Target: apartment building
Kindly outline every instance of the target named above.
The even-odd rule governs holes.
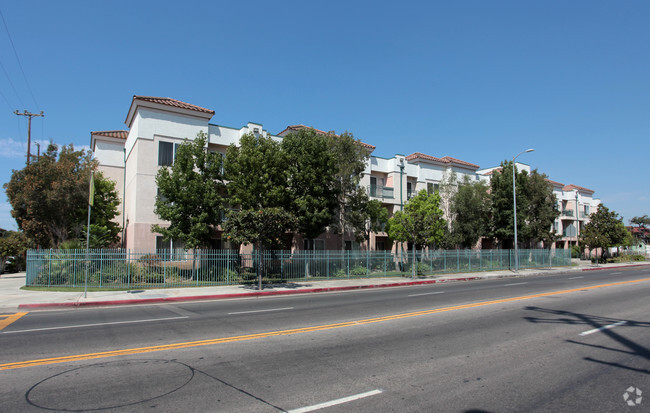
[[[127,130],[97,131],[91,133],[91,148],[100,165],[100,170],[109,178],[115,181],[122,203],[117,219],[124,228],[123,247],[143,249],[178,248],[183,246],[173,240],[165,242],[160,235],[150,231],[153,224],[166,225],[153,213],[157,191],[155,179],[159,167],[172,165],[176,148],[187,139],[193,140],[200,131],[208,136],[208,150],[224,153],[230,144],[238,144],[241,137],[249,133],[281,141],[287,134],[308,127],[304,125],[291,125],[276,135],[271,134],[259,123],[251,122],[236,128],[211,123],[215,111],[169,98],[134,96],[125,121]],[[375,146],[363,143],[371,155],[364,171],[360,184],[367,189],[370,198],[380,200],[391,215],[402,208],[406,201],[423,189],[431,193],[442,188],[455,188],[455,183],[463,181],[467,177],[473,180],[487,180],[495,168],[480,170],[478,165],[447,156],[441,158],[421,153],[407,155],[397,154],[389,159],[372,155]],[[350,236],[341,243],[341,238],[327,231],[315,243],[316,249],[356,249],[389,250],[393,248],[385,232],[372,234],[368,245],[357,245]],[[593,191],[571,185],[554,188],[563,211],[578,210],[578,216],[583,216],[594,208],[591,197]],[[559,219],[556,230],[568,234],[564,244],[559,243],[555,246],[566,248],[575,237],[571,231],[571,223],[567,214],[567,219]],[[221,238],[220,229],[214,229],[213,248],[229,248],[234,247]],[[570,191],[578,191],[580,198],[578,208],[571,204]],[[443,196],[442,209],[449,218],[449,194]],[[303,239],[294,235],[293,248],[303,248]],[[577,225],[584,225],[584,218]],[[323,134],[328,132],[315,130]]]

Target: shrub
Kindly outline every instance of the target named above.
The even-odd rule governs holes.
[[[363,276],[367,274],[367,269],[364,267],[360,265],[356,265],[350,270],[350,274],[354,276]]]
[[[580,247],[575,245],[572,245],[571,248],[571,258],[581,258],[581,252],[582,252]]]
[[[432,267],[426,263],[418,262],[417,265],[416,269],[417,275],[427,275],[432,273]]]

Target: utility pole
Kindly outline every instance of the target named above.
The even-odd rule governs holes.
[[[17,109],[14,113],[17,115],[22,116],[27,116],[28,118],[28,136],[27,155],[27,159],[26,164],[28,165],[30,164],[30,160],[31,154],[30,156],[31,142],[31,121],[33,117],[42,117],[44,116],[43,111],[40,111],[40,114],[32,113],[31,113],[26,110],[25,109],[23,113],[20,113]]]

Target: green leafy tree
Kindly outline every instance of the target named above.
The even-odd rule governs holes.
[[[341,249],[345,247],[343,240],[346,233],[352,233],[357,242],[363,241],[365,237],[366,216],[364,212],[369,199],[364,189],[358,185],[369,157],[369,152],[359,140],[355,140],[352,134],[346,132],[338,136],[333,133],[329,134],[329,145],[336,162],[336,172],[334,176],[334,186],[337,193],[337,204],[333,223],[330,227],[335,233],[340,235]]]
[[[552,192],[552,187],[545,179],[547,175],[539,174],[536,169],[529,174],[525,170],[516,172],[517,230],[519,241],[533,245],[538,242],[542,241],[549,246],[556,238],[552,230],[553,223],[559,214],[555,197]],[[513,193],[512,183],[513,173],[511,161],[503,161],[501,165],[501,171],[494,171],[490,184],[491,210],[490,233],[491,237],[496,238],[504,246],[513,246],[514,240]]]
[[[590,215],[590,220],[584,227],[580,234],[580,243],[585,246],[593,250],[597,249],[601,249],[601,259],[609,247],[615,247],[624,245],[628,236],[628,232],[625,228],[621,218],[615,211],[610,211],[605,205],[600,204],[596,212]]]
[[[560,213],[557,207],[557,200],[553,192],[552,185],[546,180],[547,176],[544,174],[539,174],[537,170],[533,170],[527,177],[526,184],[523,192],[526,199],[525,220],[525,224],[521,227],[522,241],[528,243],[532,249],[538,242],[543,242],[546,247],[550,248],[553,243],[560,238],[553,229],[553,223]]]
[[[442,239],[446,223],[443,217],[443,212],[440,207],[440,197],[439,193],[428,194],[426,190],[422,190],[416,196],[411,198],[404,206],[404,211],[398,211],[394,213],[393,217],[389,219],[388,230],[390,239],[400,242],[411,242],[414,250],[439,243]]]
[[[365,236],[368,244],[370,240],[370,234],[384,231],[388,222],[388,211],[379,200],[371,200],[366,204],[365,215],[366,219],[365,228]]]
[[[263,259],[265,249],[276,248],[286,248],[283,242],[285,233],[295,228],[297,219],[284,208],[290,196],[288,189],[287,158],[279,143],[268,137],[257,137],[252,134],[242,136],[239,146],[231,145],[228,149],[225,162],[225,172],[230,203],[240,209],[228,211],[227,219],[222,226],[226,237],[235,243],[253,244],[259,253],[258,262],[258,282],[260,290],[264,269]]]
[[[201,131],[193,141],[186,141],[178,147],[174,161],[173,166],[160,168],[156,177],[159,193],[156,200],[154,213],[161,219],[169,222],[169,226],[157,225],[152,225],[152,231],[162,234],[165,240],[173,239],[182,241],[186,249],[195,249],[209,246],[213,230],[221,223],[221,216],[224,209],[224,197],[225,187],[221,173],[222,163],[222,154],[207,152],[207,135]]]
[[[317,133],[312,129],[303,129],[285,136],[281,146],[287,157],[286,170],[288,174],[287,187],[289,195],[287,199],[287,211],[293,214],[297,219],[297,230],[309,240],[312,240],[322,233],[331,222],[337,208],[339,191],[335,184],[337,169],[337,161],[334,153],[330,150],[329,137]]]
[[[93,177],[95,190],[94,195],[94,202],[91,211],[90,240],[89,248],[103,248],[113,246],[117,244],[120,236],[121,226],[114,220],[118,213],[118,208],[120,204],[115,182],[109,179],[105,178],[101,172],[95,172]],[[81,237],[86,244],[83,235],[86,233],[87,225],[84,225]]]
[[[488,187],[484,182],[470,181],[467,176],[452,198],[451,207],[451,211],[453,218],[451,225],[452,229],[449,235],[452,244],[457,244],[464,248],[471,248],[475,246],[480,238],[488,234],[491,209],[490,197],[488,191]]]
[[[9,258],[10,257],[14,257],[14,270],[18,271],[24,266],[23,257],[27,249],[30,245],[29,241],[23,232],[7,231],[0,239],[0,266],[1,270],[0,273],[4,273],[6,269],[5,265]]]
[[[239,205],[243,209],[259,209],[285,206],[290,195],[288,187],[287,158],[280,144],[270,137],[257,137],[252,134],[245,134],[240,140],[239,146],[232,145],[228,148],[224,162],[225,177],[227,182],[227,190],[230,204],[234,206]]]
[[[637,230],[635,234],[636,236],[645,242],[647,242],[650,234],[650,230],[647,228],[650,227],[650,218],[647,214],[642,216],[636,216],[629,220],[630,224],[637,226]]]
[[[87,218],[90,172],[97,169],[97,162],[91,159],[91,154],[81,150],[75,150],[73,146],[63,146],[59,152],[58,146],[51,143],[37,161],[31,163],[21,170],[14,170],[9,182],[4,185],[8,199],[12,206],[12,215],[16,220],[19,229],[36,244],[44,248],[56,248],[66,240],[83,238],[83,231]],[[111,221],[117,214],[118,196],[113,182],[103,177],[101,173],[95,173],[95,203],[91,217],[91,232],[94,225],[108,230],[107,242],[115,242],[119,233],[119,226]]]
[[[254,244],[259,253],[257,274],[258,278],[258,289],[262,291],[262,280],[264,273],[264,254],[265,248],[282,247],[284,243],[282,237],[284,232],[294,227],[297,221],[294,216],[281,208],[272,207],[257,210],[251,209],[243,209],[239,211],[231,211],[227,214],[227,218],[223,225],[224,234],[228,239],[240,244]]]
[[[500,170],[495,170],[490,181],[490,190],[492,210],[490,215],[491,219],[490,224],[490,234],[492,238],[496,238],[503,247],[513,247],[514,241],[513,184],[512,177],[513,179],[512,161],[503,161]],[[527,179],[527,171],[518,171],[515,176],[517,197],[517,225],[518,231],[525,225],[527,216],[526,212],[529,206],[526,195]]]

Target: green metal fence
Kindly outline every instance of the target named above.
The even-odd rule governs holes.
[[[466,250],[407,251],[392,253],[388,251],[267,251],[262,255],[256,252],[244,254],[228,250],[202,250],[194,251],[174,250],[150,251],[101,249],[88,251],[84,250],[30,250],[27,254],[26,286],[84,286],[87,277],[89,288],[158,288],[227,285],[253,283],[260,271],[265,282],[282,282],[306,280],[359,278],[364,277],[412,276],[414,265],[417,276],[510,269],[514,266],[514,250]],[[570,265],[570,250],[539,250],[518,250],[520,268],[537,268]]]

